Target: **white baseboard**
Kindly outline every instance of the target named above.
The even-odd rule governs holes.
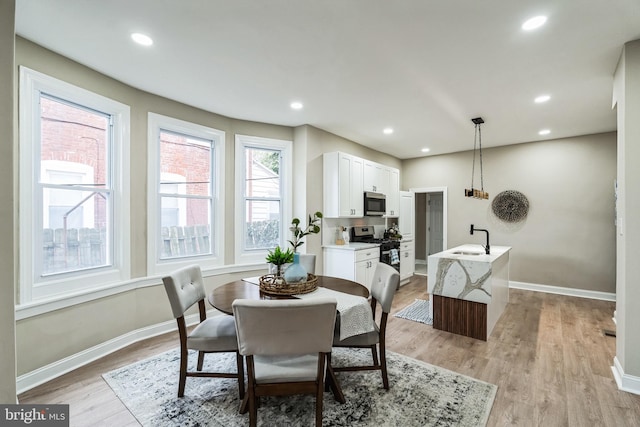
[[[136,330],[110,340],[27,373],[19,376],[16,380],[16,386],[18,394],[22,393],[105,356],[116,351],[139,341],[173,331],[177,329],[177,324],[175,320],[171,320]],[[193,314],[185,317],[188,326],[197,323],[199,319],[199,314]],[[213,310],[207,316],[222,315],[217,311]],[[176,340],[176,347],[180,346],[178,340]]]
[[[526,290],[571,296],[585,298],[610,301],[615,302],[616,300],[616,293],[611,293],[571,288],[553,286],[513,281],[509,281],[509,288]]]
[[[638,395],[640,395],[640,377],[625,374],[623,369],[619,362],[617,357],[614,357],[614,364],[611,368],[617,385],[620,390]]]

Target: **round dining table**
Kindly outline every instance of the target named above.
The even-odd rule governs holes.
[[[232,315],[232,304],[235,299],[295,299],[295,296],[276,295],[265,293],[261,291],[258,283],[258,277],[254,277],[230,282],[215,288],[208,294],[208,300],[211,306],[224,313]],[[356,282],[350,280],[334,277],[317,275],[318,286],[349,294],[369,298],[369,292],[366,287]]]
[[[257,300],[276,299],[295,299],[295,296],[276,295],[265,293],[260,290],[258,277],[243,279],[230,282],[215,288],[208,294],[208,300],[211,305],[218,310],[229,315],[233,315],[232,304],[235,299],[253,299]],[[336,291],[367,298],[369,297],[369,290],[364,286],[356,282],[336,277],[317,275],[318,286],[327,288]],[[346,401],[339,382],[330,364],[328,364],[327,369],[326,385],[332,392],[337,401],[344,404]],[[240,413],[245,413],[248,407],[248,392],[241,404],[241,408]]]

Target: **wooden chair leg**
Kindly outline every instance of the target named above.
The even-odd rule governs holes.
[[[374,366],[378,366],[379,365],[377,351],[375,343],[371,348],[373,363]]]
[[[202,371],[204,359],[205,352],[199,351],[198,354],[197,369],[198,371]]]
[[[386,351],[385,347],[382,343],[380,346],[380,352],[381,368],[383,384],[384,389],[388,390],[389,388],[389,383],[387,371],[386,355]]]
[[[241,353],[236,352],[237,365],[238,381],[239,393],[239,397],[241,400],[243,399],[245,394],[244,373],[244,361],[242,355],[239,354]]]
[[[255,382],[255,374],[253,356],[247,356],[247,363],[248,385],[248,401],[249,423],[250,427],[257,427],[257,404],[255,390],[256,385]]]
[[[185,388],[188,357],[188,351],[185,347],[181,348],[180,365],[179,382],[178,397],[183,397]]]
[[[316,427],[322,427],[323,398],[323,374],[325,370],[325,361],[326,359],[324,354],[320,354],[320,357],[318,365],[318,375],[317,373],[318,382],[316,392]]]

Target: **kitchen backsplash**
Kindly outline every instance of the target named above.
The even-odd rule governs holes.
[[[335,244],[338,236],[342,237],[342,233],[338,234],[340,227],[345,227],[349,233],[351,227],[356,226],[374,226],[374,237],[378,238],[382,238],[386,227],[390,226],[391,226],[391,220],[390,218],[388,226],[385,223],[385,219],[380,217],[367,217],[363,218],[324,218],[322,230],[323,230],[322,245]],[[392,219],[396,222],[397,222],[397,219]]]

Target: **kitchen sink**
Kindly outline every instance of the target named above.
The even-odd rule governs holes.
[[[454,251],[453,254],[458,255],[481,255],[485,254],[483,252],[467,251]]]

